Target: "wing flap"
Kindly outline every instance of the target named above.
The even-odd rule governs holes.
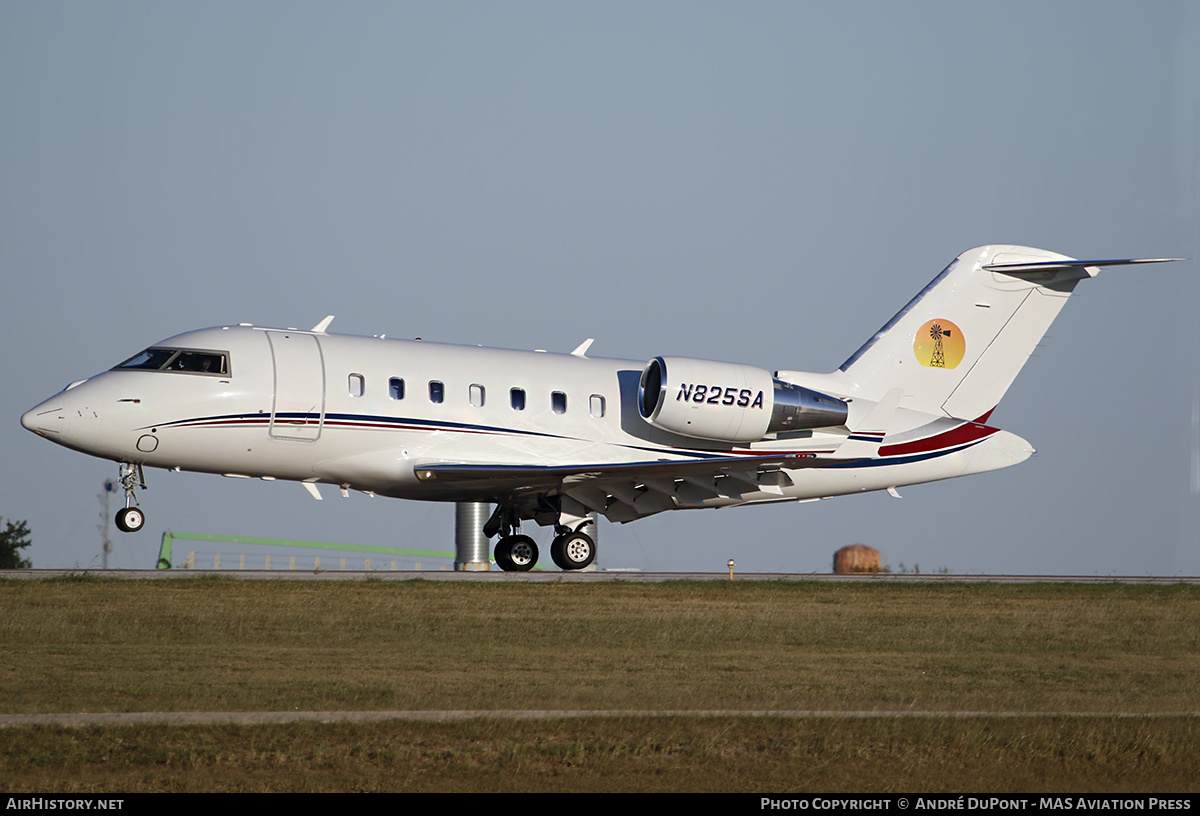
[[[590,464],[555,466],[450,462],[429,462],[416,464],[413,471],[420,482],[435,482],[443,484],[466,484],[485,480],[513,485],[514,489],[535,490],[556,489],[562,486],[594,482],[601,479],[636,480],[639,485],[647,480],[676,479],[725,476],[735,473],[758,472],[813,467],[844,459],[823,458],[814,453],[791,453],[780,455],[716,456],[698,460],[648,461],[612,464]]]
[[[445,462],[428,462],[417,465],[413,471],[420,481],[464,486],[486,482],[496,491],[514,495],[559,493],[616,522],[625,522],[679,507],[710,507],[729,506],[750,501],[783,500],[783,488],[793,484],[786,471],[844,462],[848,459],[805,452],[771,455],[716,456],[698,460],[648,461],[613,464],[592,464],[557,466]]]

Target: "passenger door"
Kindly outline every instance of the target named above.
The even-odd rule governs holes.
[[[271,348],[274,367],[274,394],[268,434],[273,438],[302,441],[316,441],[320,436],[324,419],[325,383],[323,359],[318,338],[311,334],[274,331],[268,331],[267,335]]]

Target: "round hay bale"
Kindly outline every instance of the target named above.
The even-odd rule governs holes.
[[[835,553],[834,558],[833,570],[835,574],[870,573],[878,573],[882,571],[881,558],[879,551],[871,547],[860,544],[854,544],[840,549]]]

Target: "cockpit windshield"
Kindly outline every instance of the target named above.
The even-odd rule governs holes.
[[[224,352],[163,348],[149,348],[130,358],[117,366],[112,370],[135,370],[164,371],[225,376],[229,376],[228,354]]]

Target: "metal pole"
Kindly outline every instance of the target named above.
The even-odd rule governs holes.
[[[484,502],[460,502],[456,504],[455,529],[455,555],[454,570],[459,571],[486,571],[490,570],[489,557],[489,540],[483,533],[483,528],[490,515],[489,503]]]

